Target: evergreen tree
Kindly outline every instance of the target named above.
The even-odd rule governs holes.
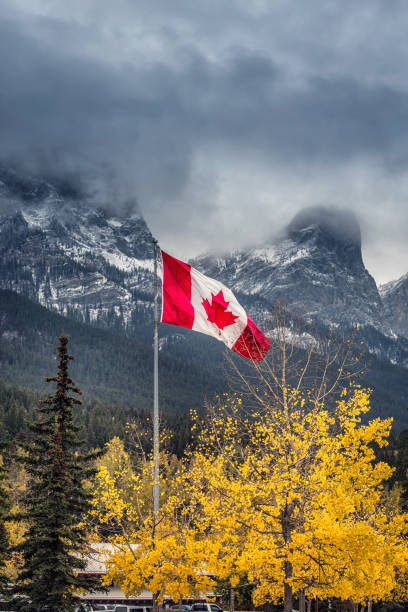
[[[71,394],[82,394],[68,374],[68,364],[73,357],[67,353],[68,338],[62,334],[58,348],[59,362],[57,376],[45,379],[56,384],[56,391],[39,404],[37,421],[29,427],[32,434],[30,443],[24,446],[26,453],[22,460],[30,478],[25,503],[25,513],[19,517],[28,521],[29,527],[24,541],[16,550],[22,552],[23,566],[17,578],[15,587],[18,609],[30,612],[39,611],[72,611],[78,604],[78,589],[91,590],[102,587],[96,578],[80,575],[86,565],[83,555],[86,551],[86,530],[82,520],[89,507],[89,498],[84,486],[84,480],[92,476],[95,470],[88,465],[96,454],[80,455],[77,450],[79,443],[77,435],[78,429],[73,422],[72,409],[74,405],[81,404],[80,400]]]
[[[5,481],[7,477],[7,471],[4,462],[4,452],[5,446],[0,444],[0,451],[3,452],[3,456],[0,455],[0,597],[3,598],[7,595],[8,589],[8,580],[5,574],[5,563],[9,554],[8,545],[8,538],[5,524],[10,508],[9,499],[5,484]]]

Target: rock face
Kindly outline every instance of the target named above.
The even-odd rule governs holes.
[[[191,262],[205,273],[219,278],[237,292],[254,295],[258,294],[272,303],[278,300],[284,301],[306,316],[316,318],[326,324],[369,325],[387,328],[384,319],[384,309],[375,281],[364,266],[361,251],[361,237],[358,221],[351,212],[314,207],[300,212],[289,225],[284,235],[274,243],[251,249],[232,253],[223,258],[204,256]]]
[[[399,279],[388,283],[380,287],[380,291],[383,300],[388,321],[395,331],[406,338],[408,338],[408,273]]]
[[[263,246],[231,253],[223,257],[201,256],[190,262],[204,273],[219,279],[241,295],[261,298],[269,304],[279,301],[287,304],[310,322],[316,322],[330,328],[334,327],[347,334],[351,328],[358,327],[368,349],[376,355],[404,365],[408,365],[408,344],[395,333],[374,279],[364,266],[361,250],[361,235],[358,221],[353,212],[323,207],[311,207],[300,212],[291,222],[283,235],[272,243]]]
[[[69,185],[60,185],[44,180],[22,176],[12,170],[0,168],[0,289],[10,289],[62,314],[97,325],[113,327],[132,333],[152,320],[153,258],[152,236],[140,213],[121,217],[90,205],[88,201]],[[360,227],[356,218],[350,211],[313,206],[302,211],[294,218],[280,238],[269,244],[216,257],[209,255],[198,257],[191,263],[209,276],[219,279],[236,292],[255,319],[260,311],[267,312],[275,301],[283,301],[309,321],[347,333],[351,327],[359,326],[367,347],[373,353],[394,363],[408,366],[408,317],[407,312],[408,276],[383,287],[381,297],[374,280],[365,267],[362,259]]]
[[[141,215],[136,213],[129,218],[120,218],[112,215],[100,208],[91,208],[79,197],[65,197],[52,185],[45,181],[19,177],[15,172],[3,170],[0,174],[0,196],[4,210],[7,204],[8,211],[0,219],[0,288],[14,290],[47,307],[66,315],[73,315],[87,322],[106,323],[127,327],[150,311],[153,282],[153,259],[152,236]]]

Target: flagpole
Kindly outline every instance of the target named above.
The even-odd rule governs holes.
[[[158,326],[159,322],[158,311],[158,275],[157,271],[158,263],[158,241],[153,238],[154,258],[154,387],[153,410],[153,506],[154,528],[155,529],[159,519],[159,511],[160,507],[159,498],[159,413],[158,390]]]

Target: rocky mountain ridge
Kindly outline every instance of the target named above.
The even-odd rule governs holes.
[[[31,185],[27,179],[19,181],[15,172],[0,172],[0,200],[7,201],[9,212],[0,216],[0,287],[18,292],[46,307],[68,316],[74,316],[86,322],[116,324],[127,329],[135,317],[139,319],[151,310],[153,279],[153,257],[152,236],[142,216],[136,213],[128,218],[121,218],[111,214],[102,208],[89,207],[86,201],[79,198],[64,198],[51,184],[33,179]]]
[[[287,304],[310,323],[316,323],[346,335],[358,327],[369,351],[394,363],[408,365],[408,326],[394,326],[395,309],[392,304],[382,298],[374,279],[365,267],[362,256],[360,227],[357,219],[350,211],[321,207],[311,207],[302,211],[296,216],[278,239],[261,247],[236,251],[221,257],[206,255],[194,259],[191,263],[204,273],[219,279],[236,292],[261,297],[271,304],[279,301]],[[407,309],[401,298],[400,317],[407,316]]]
[[[66,186],[62,188],[44,180],[22,176],[12,170],[2,168],[0,172],[0,265],[0,288],[12,290],[66,316],[73,317],[88,323],[115,328],[130,334],[152,322],[153,260],[152,235],[142,216],[137,211],[129,217],[121,217],[96,206],[90,206],[88,200]],[[353,328],[358,327],[369,351],[393,363],[408,366],[408,319],[406,303],[408,276],[382,288],[380,293],[373,278],[364,266],[361,250],[361,237],[358,221],[350,211],[319,207],[313,207],[300,212],[289,225],[281,237],[268,244],[219,256],[203,255],[190,262],[206,274],[220,280],[233,289],[254,318],[266,315],[274,301],[284,301],[310,323],[316,322],[327,329],[346,335]]]
[[[383,285],[379,288],[386,312],[387,318],[394,330],[399,334],[405,337],[408,337],[408,273],[398,279]]]
[[[271,303],[281,300],[287,303],[307,317],[317,318],[326,325],[370,325],[381,328],[384,333],[391,331],[384,317],[384,308],[375,281],[363,264],[360,243],[336,235],[321,221],[327,212],[339,225],[348,215],[342,211],[333,211],[316,207],[307,212],[303,211],[295,217],[283,236],[271,244],[234,252],[222,257],[202,256],[191,262],[206,274],[215,276],[236,291],[261,296]],[[356,219],[354,231],[360,232]]]

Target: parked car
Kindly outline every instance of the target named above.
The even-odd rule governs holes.
[[[174,604],[170,606],[171,611],[172,610],[176,610],[176,611],[181,609],[184,612],[190,612],[191,610],[191,606],[187,604],[181,604],[181,606],[178,604]]]
[[[103,610],[107,612],[115,612],[116,605],[114,604],[93,604],[91,610],[96,611]]]
[[[123,605],[119,604],[114,608],[115,612],[152,612],[152,608],[151,607],[132,605]]]
[[[203,602],[198,602],[200,603],[196,603],[192,604],[191,609],[192,612],[223,612],[223,611],[217,604],[213,603]]]

